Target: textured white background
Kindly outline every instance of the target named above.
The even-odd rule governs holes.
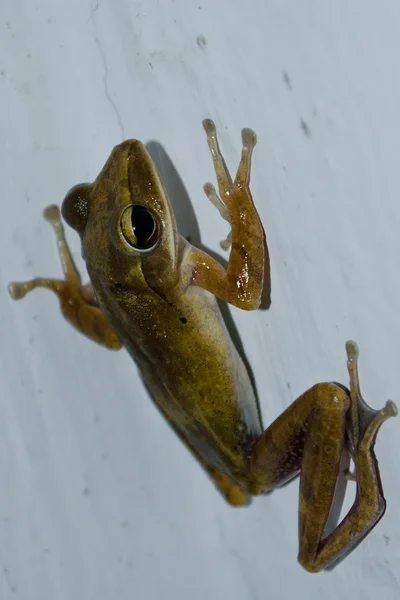
[[[57,600],[202,599],[371,598],[399,598],[399,420],[384,425],[376,447],[388,505],[386,516],[365,542],[333,572],[311,576],[297,565],[297,482],[241,510],[228,507],[153,407],[126,352],[108,353],[77,334],[60,317],[55,296],[39,290],[18,304],[8,298],[6,285],[11,279],[61,274],[52,234],[40,213],[47,204],[60,202],[71,185],[95,178],[114,145],[127,136],[160,143],[183,181],[190,200],[181,203],[183,227],[193,206],[205,244],[215,250],[228,228],[202,194],[202,184],[214,175],[200,120],[214,117],[229,165],[235,169],[239,154],[241,126],[252,126],[258,135],[252,182],[253,194],[267,233],[272,263],[272,306],[269,312],[232,313],[254,371],[266,424],[276,417],[293,399],[317,381],[348,381],[343,344],[351,337],[360,343],[362,384],[366,400],[378,408],[390,397],[399,400],[399,226],[400,108],[399,59],[400,4],[396,1],[334,0],[180,1],[84,0],[2,0],[0,31],[1,266],[0,523],[0,598]],[[77,235],[68,231],[74,254],[82,266]]]

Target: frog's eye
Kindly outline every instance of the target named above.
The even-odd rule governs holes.
[[[126,242],[135,250],[142,254],[146,254],[155,248],[160,238],[160,230],[158,218],[152,212],[142,205],[130,205],[123,212],[121,218],[121,232]]]
[[[90,184],[78,184],[69,190],[62,204],[62,215],[66,222],[73,228],[80,233],[83,233],[87,222],[89,211],[89,205],[88,200],[90,192]]]

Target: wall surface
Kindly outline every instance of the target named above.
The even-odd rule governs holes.
[[[367,402],[380,409],[388,397],[400,401],[399,173],[400,169],[400,82],[398,74],[400,7],[397,1],[328,0],[176,1],[88,0],[51,1],[3,0],[0,30],[1,271],[0,486],[0,597],[50,600],[207,599],[253,600],[299,598],[399,599],[400,519],[399,420],[393,419],[382,428],[376,447],[388,508],[384,519],[359,548],[334,570],[313,577],[296,563],[298,480],[241,510],[228,507],[154,408],[126,351],[111,354],[73,331],[61,317],[55,296],[42,289],[16,304],[7,295],[7,282],[39,275],[59,277],[61,272],[52,231],[40,215],[47,204],[58,203],[73,184],[94,179],[115,144],[131,136],[149,143],[177,205],[182,234],[192,234],[198,224],[202,242],[216,252],[228,228],[203,194],[202,184],[215,177],[200,121],[209,116],[216,121],[227,162],[234,170],[240,153],[240,128],[252,126],[258,134],[252,177],[252,191],[267,234],[271,259],[272,303],[270,310],[251,313],[230,309],[255,376],[265,423],[270,423],[290,402],[317,381],[348,381],[344,341],[355,338],[361,349],[362,388]],[[84,271],[77,234],[67,231],[78,266]]]

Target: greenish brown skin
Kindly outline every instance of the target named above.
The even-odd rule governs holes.
[[[80,234],[91,285],[83,287],[65,241],[58,208],[52,205],[44,213],[56,232],[65,280],[40,279],[10,284],[10,294],[18,299],[35,287],[48,287],[60,297],[62,313],[74,326],[95,341],[113,349],[126,348],[137,364],[152,397],[177,433],[206,469],[228,501],[235,506],[245,505],[250,497],[280,486],[300,472],[299,537],[299,562],[310,572],[320,571],[350,551],[374,526],[383,515],[385,504],[373,447],[378,429],[387,418],[396,414],[396,407],[390,400],[382,410],[374,411],[366,405],[360,394],[357,369],[358,348],[354,342],[347,343],[350,390],[334,383],[319,383],[303,394],[263,433],[249,376],[230,338],[214,296],[246,310],[256,309],[260,302],[264,277],[265,235],[249,189],[251,157],[256,140],[252,130],[242,130],[242,156],[235,180],[231,179],[220,151],[213,122],[207,119],[204,124],[218,182],[219,197],[211,184],[205,186],[206,194],[231,226],[231,234],[224,244],[231,247],[227,270],[178,234],[174,216],[162,182],[143,144],[136,140],[129,140],[115,147],[108,161],[93,184],[83,184],[72,189],[65,198],[62,210],[64,218]],[[350,452],[354,460],[357,491],[355,503],[343,521],[324,539],[324,531],[331,508],[342,454]],[[140,219],[133,230],[130,210],[133,205],[140,205],[152,214],[154,229],[141,249],[139,239],[144,227]]]

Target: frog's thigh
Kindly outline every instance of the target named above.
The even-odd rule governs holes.
[[[349,405],[348,393],[336,385],[328,383],[322,383],[314,386],[304,393],[283,412],[265,431],[260,437],[254,447],[250,461],[250,466],[254,487],[254,493],[259,493],[265,490],[270,490],[281,485],[295,476],[301,469],[304,458],[306,438],[310,436],[310,426],[318,408],[323,413],[328,413],[326,420],[321,425],[325,431],[330,421],[329,414],[333,407],[341,407],[340,411],[335,416],[335,421],[341,425],[344,433],[344,417]]]
[[[59,298],[62,312],[65,318],[76,328],[91,339],[111,349],[118,349],[122,347],[115,332],[106,320],[101,310],[96,303],[92,286],[90,285],[81,286],[80,277],[73,260],[65,238],[58,207],[52,206],[45,210],[44,215],[51,225],[55,233],[60,257],[65,279],[59,280],[44,278],[37,278],[30,281],[20,282],[14,282],[9,285],[10,294],[15,300],[23,297],[30,291],[36,288],[41,287],[52,290]]]

